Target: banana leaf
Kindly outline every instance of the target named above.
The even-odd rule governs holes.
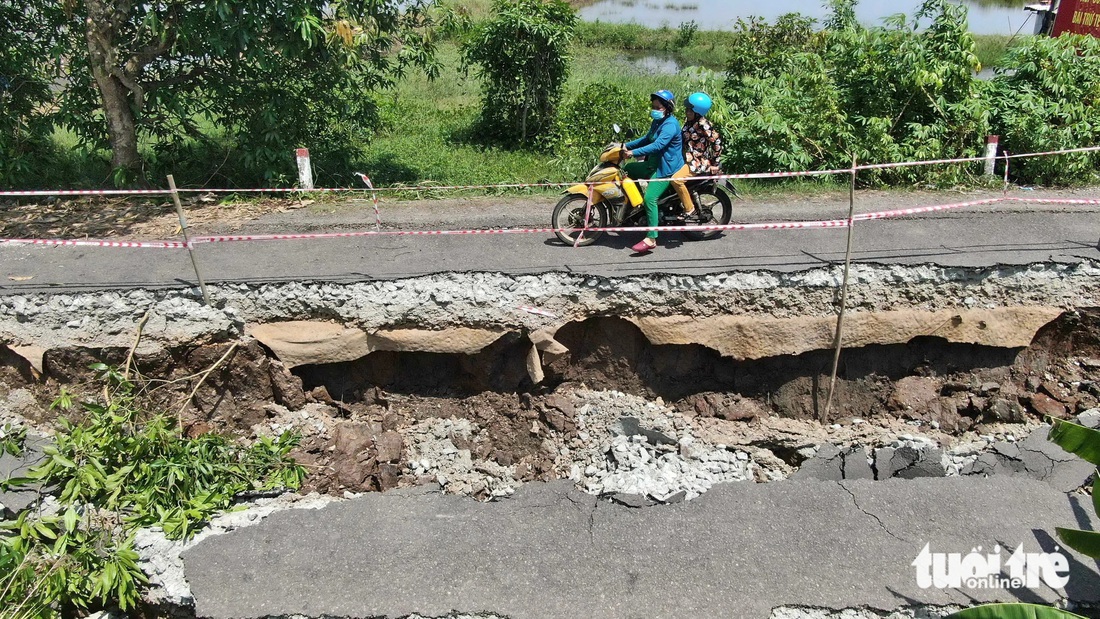
[[[1100,431],[1084,427],[1070,422],[1059,420],[1052,420],[1052,425],[1048,438],[1068,452],[1072,453],[1095,465],[1100,466]]]
[[[1087,619],[1079,615],[1054,608],[1030,604],[1016,603],[1004,603],[1000,604],[989,604],[971,608],[950,615],[944,619]]]
[[[1100,558],[1100,533],[1093,531],[1088,531],[1056,527],[1056,531],[1058,536],[1064,545],[1076,551],[1092,558]]]

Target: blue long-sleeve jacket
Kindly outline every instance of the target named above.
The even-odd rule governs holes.
[[[684,164],[681,129],[679,121],[671,114],[660,120],[653,120],[646,136],[627,143],[625,147],[632,152],[635,157],[656,155],[661,158],[654,178],[668,178],[678,171]]]

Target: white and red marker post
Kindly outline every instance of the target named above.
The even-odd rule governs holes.
[[[995,173],[995,166],[997,154],[999,146],[999,135],[987,135],[984,157],[984,175],[992,177]]]
[[[296,157],[299,176],[299,188],[306,190],[313,190],[314,188],[309,152],[307,148],[298,148],[296,151]]]

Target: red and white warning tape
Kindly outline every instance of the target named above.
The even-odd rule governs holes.
[[[58,246],[79,246],[125,248],[177,249],[188,249],[188,244],[184,242],[168,241],[118,241],[87,239],[72,240],[64,239],[0,239],[0,245],[35,245]]]
[[[967,207],[994,204],[1005,201],[1004,197],[987,199],[951,204],[935,205],[891,210],[855,215],[853,221],[864,221],[881,219],[948,210]]]
[[[376,230],[379,230],[381,226],[380,212],[378,202],[378,193],[373,191],[374,187],[369,178],[366,174],[359,172],[354,173],[360,177],[362,181],[372,192],[373,202],[373,206],[376,218]]]
[[[648,227],[613,227],[574,229],[536,228],[500,228],[488,229],[357,231],[353,232],[256,235],[227,235],[199,236],[191,239],[190,246],[207,243],[350,238],[380,236],[455,236],[533,234],[551,234],[557,232],[639,232],[653,230],[668,232],[686,232],[816,229],[846,228],[848,224],[847,218],[830,220],[769,222],[717,225],[695,225]],[[1074,205],[1099,205],[1100,199],[1011,198],[994,198],[964,202],[874,212],[855,215],[852,221],[869,221],[969,207],[1011,202]],[[174,249],[187,249],[189,243],[174,241],[117,241],[86,239],[75,240],[57,239],[0,239],[0,245],[36,245]]]

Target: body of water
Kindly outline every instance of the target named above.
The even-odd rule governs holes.
[[[822,20],[828,15],[823,0],[774,0],[764,3],[754,0],[601,0],[579,11],[583,20],[627,23],[632,22],[652,27],[668,26],[676,27],[681,23],[694,20],[701,29],[719,30],[731,29],[737,19],[756,15],[771,21],[782,14],[795,12]],[[1023,27],[1022,35],[1034,32],[1035,14],[1024,10],[1024,0],[1018,2],[1001,2],[997,0],[962,1],[969,8],[969,24],[972,31],[978,34],[1014,34]],[[881,25],[883,18],[901,12],[912,15],[921,3],[915,0],[861,0],[856,7],[857,16],[866,25]]]

